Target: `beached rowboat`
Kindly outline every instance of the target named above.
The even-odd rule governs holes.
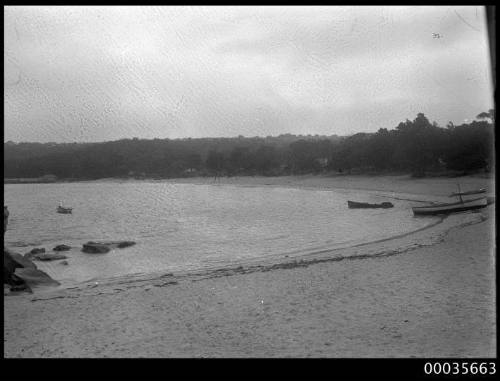
[[[457,192],[453,193],[448,197],[460,196],[471,195],[485,193],[486,191],[485,187],[480,189],[463,192]]]
[[[477,209],[482,208],[487,206],[487,201],[486,197],[482,197],[476,199],[461,201],[453,203],[438,203],[426,206],[416,207],[412,207],[414,215],[434,215],[451,213]]]

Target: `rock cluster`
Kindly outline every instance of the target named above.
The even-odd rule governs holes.
[[[112,249],[108,246],[100,243],[90,241],[85,244],[83,244],[82,252],[96,254],[109,252]]]
[[[31,254],[33,255],[38,254],[45,253],[45,248],[34,248],[27,254]]]
[[[89,253],[105,253],[109,252],[112,248],[123,248],[135,245],[135,242],[131,241],[112,241],[96,242],[90,241],[83,245],[82,252]]]
[[[61,244],[62,245],[58,245],[52,249],[54,250],[52,251],[67,251],[71,249],[71,247],[67,245]]]
[[[21,254],[9,251],[8,249],[4,248],[4,284],[7,284],[11,286],[10,291],[17,291],[24,290],[30,292],[33,286],[42,285],[52,285],[56,286],[60,284],[53,279],[46,273],[38,269],[36,265],[28,258],[22,256]],[[45,254],[37,254],[41,256]]]
[[[40,285],[59,285],[59,283],[53,279],[46,273],[38,269],[36,265],[27,257],[23,257],[21,254],[9,251],[8,249],[4,247],[3,283],[11,286],[10,291],[20,291],[22,290],[30,292],[33,286]],[[4,206],[4,237],[7,227],[9,213],[7,207]],[[38,253],[33,255],[44,255],[45,250],[39,249]]]
[[[45,248],[33,248],[30,252],[25,254],[24,258],[37,260],[44,261],[59,260],[68,258],[64,255],[56,252],[70,250],[72,247],[65,245],[58,245],[52,249],[57,253],[46,253]]]
[[[68,257],[62,254],[52,253],[42,253],[40,254],[35,254],[33,257],[33,259],[44,261],[58,260],[65,259]]]
[[[39,285],[59,285],[60,283],[51,278],[48,274],[38,269],[33,260],[44,261],[65,260],[58,263],[62,265],[69,265],[66,260],[67,256],[59,252],[64,251],[68,251],[72,247],[62,244],[54,247],[52,253],[46,253],[45,248],[33,248],[30,252],[23,255],[11,251],[4,247],[4,283],[11,286],[10,290],[13,291],[25,290],[31,292],[32,286]],[[106,253],[115,248],[123,248],[135,245],[134,241],[106,241],[96,242],[90,241],[83,245],[82,251],[88,253]],[[4,236],[7,229],[9,213],[8,208],[4,205]]]

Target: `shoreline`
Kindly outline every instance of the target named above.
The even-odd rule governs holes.
[[[216,277],[271,271],[277,269],[285,269],[299,267],[306,267],[320,263],[324,263],[394,256],[402,254],[425,247],[430,247],[442,242],[451,231],[471,225],[479,224],[489,219],[483,214],[465,214],[465,221],[460,222],[457,218],[444,217],[425,227],[399,235],[356,244],[345,247],[326,249],[294,255],[259,257],[236,260],[229,263],[189,268],[172,269],[146,273],[133,273],[104,278],[99,278],[57,286],[38,288],[35,293],[28,295],[21,293],[11,293],[3,296],[24,297],[31,297],[31,301],[65,298],[68,292],[83,291],[99,287],[101,291],[106,291],[118,284],[125,285],[139,283],[154,285],[162,283],[165,278],[169,279],[168,285],[183,279],[196,279],[200,277]],[[417,236],[418,244],[405,239],[410,236]],[[41,262],[39,266],[42,270],[46,270]],[[440,228],[436,229],[439,224]]]
[[[218,179],[233,181],[235,179],[264,179],[276,179],[305,178],[309,177],[316,178],[343,179],[341,178],[407,178],[410,180],[421,180],[426,181],[434,179],[452,180],[456,180],[472,178],[490,180],[494,180],[495,176],[494,172],[485,173],[481,172],[458,174],[453,172],[437,174],[430,173],[426,176],[418,178],[411,177],[411,174],[402,172],[376,173],[369,172],[363,173],[364,172],[350,174],[344,173],[340,174],[336,172],[325,172],[316,174],[311,173],[303,174],[294,174],[270,176],[260,175],[239,175],[218,177]],[[64,178],[52,180],[48,180],[43,178],[4,178],[4,185],[9,184],[56,184],[77,183],[100,182],[115,182],[119,183],[124,182],[194,182],[208,182],[213,181],[214,176],[189,176],[185,177],[176,177],[170,178],[148,177],[137,178],[133,177],[110,177],[94,179],[76,178]]]
[[[471,217],[468,221],[458,224],[454,222],[449,224],[439,231],[431,230],[435,226],[444,223],[446,217],[428,226],[396,236],[357,244],[351,246],[331,249],[326,249],[315,252],[293,256],[277,256],[252,258],[235,261],[230,263],[176,270],[166,270],[150,273],[135,273],[115,276],[110,278],[97,278],[65,286],[45,288],[31,295],[31,301],[47,300],[70,297],[67,291],[69,290],[81,292],[98,287],[102,291],[108,291],[116,285],[126,285],[140,283],[156,286],[163,283],[164,278],[169,280],[166,284],[177,284],[179,280],[195,280],[209,278],[215,278],[240,274],[244,274],[302,267],[307,267],[321,263],[388,257],[402,254],[425,247],[430,247],[442,242],[451,231],[463,228],[471,225],[480,224],[488,219],[482,215]],[[405,237],[421,233],[419,238],[426,241],[419,243],[400,243]],[[23,296],[20,292],[12,296]],[[381,243],[389,243],[389,245],[380,246]],[[362,252],[357,251],[361,247]]]
[[[454,190],[450,185],[450,180],[443,179],[434,180],[429,186],[430,179],[421,180],[419,185],[411,178],[407,176],[386,176],[378,177],[376,183],[371,176],[343,176],[342,181],[336,178],[308,175],[303,176],[273,177],[234,177],[215,182],[210,178],[175,179],[170,181],[161,181],[161,183],[209,185],[214,186],[290,188],[303,190],[347,192],[351,189],[368,193],[386,199],[402,200],[421,203],[440,200],[447,201],[448,197],[443,196],[443,192],[447,195]],[[240,259],[214,265],[201,265],[184,268],[180,267],[172,267],[156,273],[149,273],[141,274],[133,273],[118,275],[112,278],[126,279],[132,277],[142,277],[146,279],[161,277],[163,273],[173,272],[177,274],[192,274],[202,271],[215,271],[245,266],[263,266],[289,264],[291,260],[298,261],[308,261],[312,258],[319,257],[329,257],[341,258],[355,256],[359,248],[366,253],[360,256],[387,250],[393,253],[406,251],[411,244],[402,238],[408,237],[412,241],[418,240],[425,245],[430,245],[437,241],[434,232],[429,230],[444,222],[442,218],[421,228],[401,234],[339,247],[324,248],[306,252],[301,250],[300,254],[279,255]],[[63,284],[55,288],[41,291],[35,290],[35,293],[46,292],[52,293],[69,288],[80,288],[96,282],[101,284],[109,282],[111,278],[96,277],[88,280],[63,281],[52,273],[53,263],[40,262],[37,266]],[[438,235],[444,235],[455,224],[444,224],[439,231]],[[411,185],[417,193],[401,193],[401,187]],[[468,181],[479,182],[478,178],[474,177]],[[18,293],[8,294],[3,294],[16,297]],[[389,243],[381,248],[379,243]],[[435,192],[428,192],[431,187]],[[115,181],[111,180],[106,183]]]
[[[215,180],[211,177],[164,178],[160,179],[150,178],[139,179],[129,178],[106,178],[90,180],[86,180],[26,182],[8,182],[4,181],[4,185],[16,185],[41,184],[48,185],[88,183],[139,183],[143,182],[212,185],[262,186],[288,187],[310,189],[342,189],[383,191],[401,193],[411,193],[402,190],[402,187],[410,192],[412,187],[417,187],[415,194],[438,195],[449,195],[443,192],[443,187],[456,193],[458,182],[463,186],[477,186],[482,185],[495,186],[495,175],[478,174],[450,177],[442,176],[436,177],[414,178],[407,174],[385,174],[369,175],[361,174],[349,175],[313,174],[278,176],[242,176],[222,177]],[[438,187],[438,193],[429,187]],[[494,194],[494,190],[489,188],[488,193]],[[422,190],[422,186],[428,188]]]
[[[294,176],[267,177],[263,176],[247,176],[223,178],[216,181],[210,177],[199,177],[172,179],[156,180],[151,181],[171,183],[187,183],[209,185],[263,186],[309,189],[322,190],[336,189],[390,192],[409,194],[417,194],[429,196],[443,196],[448,197],[450,193],[457,191],[457,181],[461,184],[462,188],[469,187],[488,187],[488,194],[494,195],[495,176],[486,177],[478,175],[470,175],[457,178],[441,177],[413,178],[408,175],[345,175],[339,176],[317,175],[298,175]]]
[[[437,261],[440,269],[445,270],[447,266],[461,274],[466,288],[477,289],[478,278],[485,293],[476,295],[491,316],[480,324],[482,333],[495,331],[494,300],[494,259],[491,252],[494,223],[494,206],[489,206],[480,213],[467,213],[470,219],[461,225],[443,226],[444,230],[430,228],[419,233],[422,237],[418,244],[398,248],[397,238],[378,243],[370,243],[361,248],[340,249],[340,257],[331,256],[333,251],[266,264],[261,262],[183,273],[165,273],[118,277],[102,281],[99,285],[92,284],[60,290],[50,290],[4,298],[5,322],[4,331],[5,357],[122,357],[176,357],[191,356],[214,357],[281,356],[304,357],[314,356],[339,357],[447,357],[494,356],[496,343],[483,334],[477,347],[468,348],[465,341],[459,345],[443,347],[442,334],[435,337],[422,333],[401,352],[401,341],[397,334],[381,339],[378,330],[369,332],[382,340],[366,347],[356,333],[356,321],[335,309],[348,310],[357,316],[371,301],[363,299],[361,305],[355,301],[360,297],[356,292],[339,304],[334,291],[348,282],[362,294],[372,289],[372,297],[385,299],[388,304],[395,303],[391,298],[402,291],[388,286],[393,275],[406,291],[405,281],[418,290],[429,274],[418,272],[414,274],[403,264],[414,261],[432,273],[436,270],[426,262]],[[338,317],[345,334],[341,344],[321,343],[322,337],[336,335],[315,335],[330,314]],[[96,333],[91,334],[96,343],[72,335],[72,319],[76,319],[78,330],[89,324],[98,326],[102,336],[109,329],[117,333],[102,338]],[[282,186],[334,188],[334,184],[309,177],[293,177]],[[478,235],[486,237],[476,250],[483,260],[479,264],[464,251]],[[252,184],[229,184],[248,186],[280,186],[278,178],[254,178]],[[290,340],[295,343],[290,325],[299,327],[307,325],[306,333],[299,335],[302,346],[294,346],[289,351]],[[458,266],[454,261],[454,252],[460,253],[461,262],[474,262],[482,271],[466,274],[467,265]],[[220,319],[236,329],[235,321],[249,327],[248,333],[235,333],[215,323]],[[431,196],[444,197],[449,190],[455,190],[448,180],[447,184],[439,181]],[[168,346],[151,332],[166,329],[175,339],[175,344]],[[251,325],[274,344],[269,347],[251,339]],[[421,340],[425,336],[443,354],[415,347],[415,340],[426,347]],[[207,325],[208,320],[211,333],[201,332],[203,340],[189,335],[190,328],[196,330]],[[390,185],[372,182],[367,190],[391,192]],[[123,314],[141,317],[149,322],[146,327],[139,321],[123,321]],[[267,318],[275,322],[272,329],[260,331],[260,323],[266,324]],[[296,321],[290,308],[301,310],[304,321]],[[96,307],[110,320],[101,322],[98,315],[91,312]],[[120,323],[126,325],[125,331],[133,336],[134,340],[119,332]],[[417,292],[414,297],[424,304],[431,301]],[[424,194],[421,183],[413,187],[414,194]],[[242,298],[250,302],[258,311],[237,302]],[[300,286],[313,284],[319,296]],[[408,183],[403,179],[398,185],[399,190],[408,190]],[[311,310],[306,294],[319,304]],[[220,342],[221,335],[234,337],[230,343]],[[452,287],[441,288],[436,294],[454,292]],[[177,332],[162,321],[162,316],[180,330]],[[375,314],[384,314],[379,306],[372,306]],[[273,313],[269,316],[264,313],[268,302]],[[190,327],[182,325],[177,319],[191,321]],[[196,326],[193,314],[205,322]],[[273,287],[284,291],[285,295],[273,293]],[[287,331],[286,340],[280,338],[278,332]],[[404,299],[396,299],[396,305],[404,306]],[[207,301],[222,298],[215,306]],[[219,292],[214,294],[207,291],[213,286]],[[46,328],[44,333],[37,329],[39,323]],[[323,294],[323,289],[331,289],[332,294]],[[254,305],[256,295],[263,301]],[[442,263],[443,252],[447,253],[447,259]],[[360,289],[356,281],[368,287]],[[404,311],[394,307],[396,315]],[[223,311],[234,317],[228,320]],[[431,284],[439,279],[431,276]],[[42,320],[37,322],[32,312]],[[71,344],[70,336],[78,342]],[[59,322],[51,327],[51,320]],[[191,345],[184,346],[185,338]],[[25,333],[19,338],[19,329]],[[56,337],[50,339],[49,332]]]

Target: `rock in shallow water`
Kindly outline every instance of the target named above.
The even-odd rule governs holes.
[[[14,268],[37,268],[35,264],[28,258],[18,253],[13,252],[7,249],[4,249],[4,264],[9,261],[9,260],[14,262],[16,264]]]
[[[131,241],[112,241],[94,242],[90,241],[83,245],[82,251],[88,253],[105,253],[109,252],[112,248],[124,248],[135,245],[135,242]]]
[[[58,245],[52,249],[54,250],[52,251],[67,251],[71,249],[71,247],[67,245],[61,244],[62,245]]]
[[[61,284],[42,271],[37,269],[36,265],[28,258],[28,255],[24,256],[18,253],[12,252],[4,247],[3,281],[4,285],[7,284],[10,286],[10,291],[23,291],[32,292],[31,287],[39,285],[52,286]],[[4,205],[4,237],[5,235],[9,213],[6,207]],[[31,253],[27,253],[30,255],[35,255]],[[46,249],[42,249],[44,253]]]
[[[121,241],[117,243],[117,247],[119,248],[123,248],[135,245],[135,242],[131,241]]]
[[[42,254],[37,254],[33,256],[33,259],[43,261],[47,261],[64,259],[68,258],[65,255],[61,254],[44,253]]]
[[[89,253],[106,253],[110,251],[111,249],[107,246],[102,244],[91,242],[87,242],[89,243],[83,244],[82,252]]]
[[[30,254],[36,254],[45,253],[45,248],[35,248],[30,251]]]
[[[23,280],[30,289],[36,286],[56,286],[61,284],[53,279],[46,273],[42,271],[35,268],[20,268],[15,270],[15,275],[16,275]]]
[[[60,284],[43,271],[39,270],[33,262],[20,254],[12,252],[4,248],[4,284],[7,284],[11,286],[10,291],[24,291],[31,292],[32,287],[35,287],[40,285],[45,286],[55,286]],[[37,254],[41,256],[45,254]]]
[[[15,286],[24,284],[24,281],[14,274],[15,270],[18,268],[23,268],[24,266],[20,263],[19,258],[16,258],[16,254],[19,255],[19,254],[11,252],[4,248],[4,252],[3,275],[3,283],[11,286]],[[24,261],[25,259],[21,256]]]

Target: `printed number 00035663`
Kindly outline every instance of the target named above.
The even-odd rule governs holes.
[[[496,362],[442,362],[444,363],[436,362],[432,363],[427,361],[424,366],[424,372],[428,375],[433,374],[437,375],[441,374],[462,375],[492,375],[496,374]]]

